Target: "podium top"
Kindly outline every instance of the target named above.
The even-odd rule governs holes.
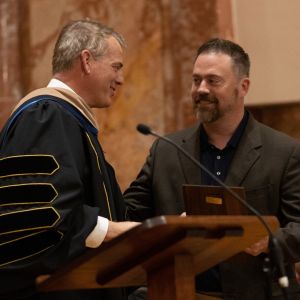
[[[195,274],[200,273],[242,251],[247,247],[269,234],[256,216],[189,216],[185,217],[173,216],[159,216],[145,221],[138,226],[110,241],[102,244],[99,248],[90,250],[53,274],[50,278],[37,287],[42,291],[65,290],[133,286],[145,284],[148,271],[157,268],[163,263],[174,258],[175,256],[184,254],[193,257],[194,263],[194,269],[190,271]],[[265,220],[273,231],[279,227],[276,217],[266,216]]]

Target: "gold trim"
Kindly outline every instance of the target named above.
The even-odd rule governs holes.
[[[25,202],[11,203],[1,204],[0,202],[0,207],[4,206],[17,205],[25,205],[42,204],[47,204],[51,203],[58,197],[58,193],[53,184],[49,183],[28,183],[26,184],[19,184],[3,186],[0,186],[0,189],[5,188],[9,188],[15,186],[35,185],[50,185],[54,191],[55,193],[55,195],[53,199],[49,201],[45,202]],[[1,202],[1,198],[0,200]]]
[[[90,143],[93,150],[95,154],[98,167],[99,170],[101,174],[103,174],[101,170],[101,169],[98,156],[96,149],[95,149],[93,144],[87,132],[86,135],[88,138],[89,143]],[[112,220],[111,210],[108,197],[107,190],[104,182],[103,180],[103,185],[105,193],[107,205],[109,212],[110,220]]]
[[[43,231],[38,231],[30,234],[19,237],[15,239],[10,240],[2,243],[0,243],[0,248],[3,245],[15,242],[26,238],[32,236],[48,231],[46,230],[41,230]],[[60,234],[62,233],[60,232],[59,232]]]
[[[36,208],[24,210],[22,210],[15,212],[11,212],[3,214],[0,214],[0,219],[2,216],[14,214],[18,214],[24,212],[39,210],[51,209],[54,211],[58,218],[56,220],[52,225],[38,227],[34,227],[30,228],[16,230],[0,233],[0,235],[11,234],[9,233],[20,232],[28,231],[30,230],[45,229],[54,227],[58,222],[60,219],[61,218],[59,214],[56,210],[55,208],[51,207],[44,207],[40,208]]]
[[[18,261],[26,259],[41,253],[45,251],[54,246],[56,245],[54,244],[49,246],[48,247],[33,254],[20,258],[16,259],[12,261],[1,264],[0,263],[0,267],[13,263],[17,262]],[[10,243],[12,243],[19,240],[27,238],[31,236],[39,234],[45,232],[45,230],[41,231],[40,231],[27,235],[13,240],[0,244],[0,248],[3,245]],[[55,231],[61,235],[60,240],[61,240],[63,236],[64,236],[62,232],[58,231]]]
[[[15,174],[0,176],[0,178],[4,178],[8,177],[19,176],[38,175],[53,175],[60,167],[57,161],[53,155],[41,154],[29,154],[27,155],[18,155],[5,157],[0,159],[0,161],[7,159],[20,157],[37,156],[43,156],[52,157],[57,167],[50,173],[27,173]]]

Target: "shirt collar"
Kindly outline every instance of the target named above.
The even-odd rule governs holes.
[[[246,126],[248,122],[249,116],[249,112],[245,110],[244,115],[242,119],[239,124],[234,133],[228,142],[225,148],[231,146],[231,147],[236,148],[243,133]],[[202,124],[201,123],[200,131],[200,135],[201,149],[205,150],[210,144],[208,140],[208,136]]]
[[[63,82],[57,79],[53,78],[52,78],[48,84],[47,87],[54,88],[62,88],[70,91],[76,94],[77,96],[77,94],[73,89]]]
[[[245,110],[244,115],[241,121],[231,138],[227,144],[227,146],[231,146],[235,148],[236,148],[240,140],[246,126],[248,122],[249,116],[249,112]]]
[[[200,127],[200,138],[201,148],[202,150],[206,150],[209,146],[210,145],[208,140],[208,136],[203,126],[203,124],[201,124]]]

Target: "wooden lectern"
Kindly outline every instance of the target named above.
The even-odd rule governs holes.
[[[259,240],[268,234],[265,228],[255,216],[190,216],[186,217],[170,216],[161,216],[146,220],[140,225],[123,234],[110,242],[104,243],[97,249],[90,250],[59,271],[53,274],[50,278],[39,285],[39,289],[43,291],[119,287],[148,285],[148,300],[166,299],[171,300],[195,300],[194,276],[242,251],[247,247]],[[276,217],[263,217],[273,231],[279,227]]]

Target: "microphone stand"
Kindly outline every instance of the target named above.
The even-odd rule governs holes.
[[[168,138],[160,135],[154,131],[150,130],[152,129],[146,125],[142,124],[138,124],[136,130],[145,135],[152,135],[163,140],[168,143],[172,145],[182,153],[195,164],[212,178],[229,193],[257,217],[266,229],[269,235],[269,247],[272,260],[276,263],[279,274],[278,283],[282,290],[284,298],[288,299],[286,291],[289,285],[289,280],[286,274],[283,262],[283,256],[282,251],[277,239],[273,234],[269,226],[259,212],[241,198],[238,194],[233,191],[211,172],[202,164],[181,147],[174,142]]]

